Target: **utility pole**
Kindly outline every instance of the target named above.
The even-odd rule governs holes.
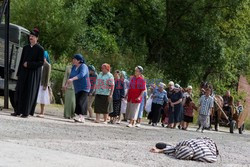
[[[5,0],[5,5],[3,9],[5,13],[5,39],[4,60],[4,108],[7,109],[9,108],[9,67],[10,69],[9,64],[9,31],[10,13],[10,0]]]

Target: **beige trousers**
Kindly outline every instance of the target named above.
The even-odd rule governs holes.
[[[93,101],[94,103],[95,96],[88,96],[88,113],[89,117],[93,118],[94,116],[94,111],[92,107]]]

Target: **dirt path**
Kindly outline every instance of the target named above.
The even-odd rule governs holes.
[[[207,167],[227,166],[231,167],[240,166],[249,166],[250,162],[249,156],[250,152],[250,132],[246,131],[243,135],[236,133],[230,134],[227,129],[221,127],[220,132],[210,131],[205,131],[204,133],[196,132],[194,126],[190,127],[188,131],[184,131],[176,129],[161,128],[161,126],[155,127],[150,126],[145,123],[139,128],[127,128],[125,123],[118,125],[113,125],[97,124],[87,120],[85,124],[74,123],[73,120],[66,120],[57,116],[51,116],[47,115],[44,119],[33,117],[26,119],[10,116],[10,111],[0,111],[0,166],[26,166],[24,167],[42,166],[55,167],[60,166],[64,167],[93,166],[108,166],[112,167],[115,166],[120,167],[124,166],[161,167],[171,166],[176,167],[192,166]],[[217,162],[212,164],[203,163],[191,161],[178,160],[166,155],[149,153],[149,149],[153,147],[156,142],[165,142],[174,145],[179,141],[205,136],[213,139],[217,144],[220,154]]]
[[[250,86],[246,78],[247,77],[241,76],[240,77],[238,87],[238,91],[241,92],[246,92],[247,95],[246,100],[246,104],[245,109],[248,113],[248,119],[250,116]]]

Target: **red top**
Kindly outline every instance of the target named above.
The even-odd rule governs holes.
[[[189,102],[191,103],[189,105],[185,105],[184,108],[184,115],[191,117],[193,117],[193,110],[196,109],[197,109],[197,108],[193,102]]]
[[[135,76],[130,80],[128,92],[128,97],[127,101],[133,103],[141,103],[142,99],[142,97],[140,97],[137,101],[137,99],[146,88],[146,84],[145,80],[141,77],[136,78]]]

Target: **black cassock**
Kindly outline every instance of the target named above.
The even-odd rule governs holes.
[[[37,44],[32,47],[29,45],[24,46],[22,53],[21,60],[19,65],[18,74],[17,72],[18,79],[16,89],[16,93],[15,106],[14,106],[16,115],[17,114],[21,114],[25,116],[32,115],[33,115],[35,110],[40,83],[41,75],[41,68],[44,62],[44,49],[38,44]],[[26,62],[27,62],[27,68],[22,65]]]

